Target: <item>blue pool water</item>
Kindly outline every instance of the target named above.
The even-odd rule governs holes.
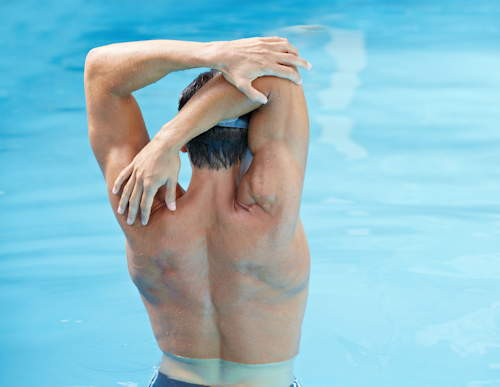
[[[311,286],[296,374],[306,387],[500,387],[500,3],[495,0],[384,1],[380,0],[279,1],[240,3],[217,1],[12,1],[0,3],[0,214],[0,387],[144,387],[159,357],[140,298],[128,277],[124,255],[124,239],[108,205],[101,174],[88,146],[82,78],[84,58],[90,48],[111,42],[161,38],[192,40],[226,40],[258,35],[281,35],[290,38],[315,68],[303,74],[311,119],[311,142],[302,213],[312,252]],[[175,114],[176,99],[181,89],[198,71],[179,72],[137,93],[151,135]],[[185,157],[180,182],[187,185],[189,170]]]

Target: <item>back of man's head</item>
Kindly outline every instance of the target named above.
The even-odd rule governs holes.
[[[228,168],[241,160],[248,146],[247,135],[247,128],[237,128],[220,126],[216,125],[205,132],[195,137],[186,144],[191,162],[195,167],[213,169]],[[216,69],[200,74],[184,89],[180,96],[178,109],[180,110],[189,100],[202,86],[219,73]],[[242,117],[246,118],[250,113]]]

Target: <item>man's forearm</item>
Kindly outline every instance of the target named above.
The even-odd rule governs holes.
[[[165,124],[157,134],[155,138],[160,141],[169,149],[178,150],[193,138],[211,128],[222,120],[238,117],[258,108],[262,104],[252,101],[245,95],[219,75],[215,77],[202,87],[186,104],[181,110],[172,120]],[[265,94],[265,89],[260,91]]]
[[[184,69],[199,67],[207,67],[214,68],[218,66],[215,60],[218,42],[212,42],[206,43],[169,40],[150,40],[111,44],[92,49],[87,56],[85,65],[86,80],[98,80],[100,87],[104,87],[115,95],[126,96],[133,92],[157,81],[171,72]]]

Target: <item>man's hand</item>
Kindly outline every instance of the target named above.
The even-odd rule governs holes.
[[[297,84],[301,84],[301,77],[297,70],[298,66],[308,69],[312,68],[311,64],[298,56],[298,50],[284,38],[276,37],[257,37],[224,42],[216,42],[216,63],[214,68],[222,72],[226,80],[235,86],[251,100],[263,104],[267,102],[267,97],[252,86],[252,80],[262,76],[274,76],[291,80]]]
[[[149,219],[152,204],[155,194],[162,185],[166,184],[167,188],[165,200],[169,209],[174,212],[176,208],[175,200],[176,198],[176,190],[180,166],[179,149],[166,146],[164,142],[154,138],[137,154],[133,160],[119,175],[114,184],[112,192],[117,195],[124,182],[128,179],[128,181],[124,187],[117,211],[119,214],[123,214],[128,204],[128,211],[127,224],[132,225],[135,221],[139,207],[141,211],[141,224],[146,225]]]

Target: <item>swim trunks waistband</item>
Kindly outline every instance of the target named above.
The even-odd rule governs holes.
[[[195,384],[173,379],[170,378],[166,375],[156,370],[152,380],[151,381],[148,387],[211,387],[205,385]],[[299,382],[295,376],[289,387],[303,387]]]
[[[243,381],[252,382],[256,385],[264,387],[284,386],[288,386],[294,378],[293,371],[296,356],[284,361],[253,364],[237,362],[216,358],[193,358],[181,356],[173,353],[164,351],[162,359],[159,365],[159,372],[170,377],[169,378],[197,385],[228,385],[241,383]]]

